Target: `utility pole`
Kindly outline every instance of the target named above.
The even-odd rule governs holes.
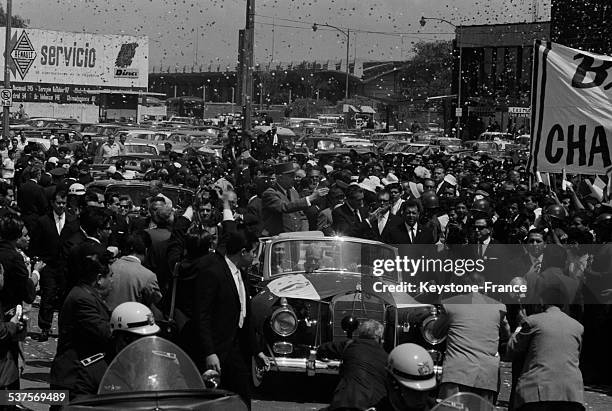
[[[7,0],[6,19],[5,48],[5,55],[4,78],[4,86],[7,90],[11,88],[10,77],[9,61],[10,55],[10,38],[11,34],[12,12],[12,0]],[[9,126],[10,108],[9,106],[3,106],[3,139],[8,140],[10,130]]]
[[[272,31],[272,37],[271,56],[270,65],[272,68],[274,63],[274,59],[275,39],[275,19],[273,16]]]
[[[206,83],[203,83],[202,86],[202,118],[205,119],[206,119]]]
[[[244,48],[242,52],[243,59],[242,64],[242,85],[241,90],[242,94],[243,114],[243,122],[242,129],[245,131],[251,131],[252,102],[253,92],[254,36],[254,26],[255,0],[247,0],[246,19],[246,23],[244,33]]]

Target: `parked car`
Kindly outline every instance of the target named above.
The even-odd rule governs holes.
[[[398,251],[395,247],[374,241],[348,237],[326,237],[320,232],[294,232],[261,239],[258,255],[259,261],[249,276],[255,295],[252,299],[252,314],[256,335],[265,342],[266,353],[271,359],[271,373],[297,372],[313,376],[319,374],[338,374],[340,365],[339,359],[317,358],[316,347],[327,341],[339,342],[350,338],[359,321],[374,319],[384,324],[384,348],[389,351],[399,343],[426,341],[434,357],[441,360],[439,346],[445,338],[434,339],[431,328],[436,318],[434,305],[420,303],[405,292],[390,292],[381,290],[381,284],[396,285],[401,283],[401,273],[387,270],[378,277],[374,276],[375,260],[395,260]],[[265,376],[257,368],[253,359],[253,382],[257,387],[264,382]]]
[[[92,124],[84,128],[82,132],[83,135],[88,135],[92,137],[107,137],[116,133],[117,131],[122,129],[122,125],[114,124],[102,123],[104,124]]]

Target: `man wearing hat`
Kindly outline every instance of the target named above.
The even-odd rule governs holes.
[[[57,167],[48,172],[52,178],[51,184],[43,188],[44,189],[46,198],[51,202],[53,201],[53,198],[58,186],[65,177],[67,173],[67,169],[63,167]]]
[[[273,236],[285,232],[306,231],[308,228],[308,223],[302,211],[311,206],[311,202],[328,194],[329,189],[325,188],[315,189],[312,194],[304,198],[300,198],[297,192],[293,186],[295,174],[294,163],[284,163],[276,164],[274,168],[276,176],[276,183],[271,187],[264,191],[262,197],[262,207],[263,229],[262,235],[267,236]]]

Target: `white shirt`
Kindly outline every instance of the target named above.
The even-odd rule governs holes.
[[[64,214],[63,212],[61,216],[56,214],[55,210],[53,213],[55,225],[57,230],[58,234],[61,234],[61,232],[65,224],[65,212]]]
[[[480,255],[484,256],[485,253],[487,248],[490,243],[491,239],[490,235],[487,239],[483,240],[482,244],[478,244],[482,246],[482,254]]]
[[[6,179],[10,179],[14,178],[15,165],[14,161],[7,157],[3,160],[2,177],[2,178]]]
[[[379,233],[382,233],[387,222],[390,214],[390,210],[380,217],[378,223]]]
[[[401,197],[396,203],[392,205],[391,210],[391,214],[396,215],[398,212],[404,201]]]
[[[225,260],[232,274],[239,297],[241,307],[238,327],[242,328],[246,314],[246,294],[240,271],[231,260],[226,257],[225,256]]]
[[[412,228],[407,224],[406,225],[407,230],[412,243],[414,243],[418,232],[418,222],[417,224],[416,222]]]

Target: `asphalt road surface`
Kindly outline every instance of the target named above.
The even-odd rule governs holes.
[[[253,411],[282,410],[293,411],[319,410],[326,407],[337,380],[329,376],[314,379],[301,375],[291,375],[280,378],[274,378],[267,382],[266,390],[256,393],[253,402]],[[31,313],[30,333],[24,344],[26,360],[26,367],[22,376],[21,385],[22,389],[34,388],[41,389],[48,389],[48,377],[52,360],[55,354],[57,343],[57,314],[55,319],[52,331],[52,337],[46,342],[39,342],[35,339],[39,331],[36,323],[37,309],[36,303]],[[601,411],[612,410],[612,386],[586,386],[585,398],[588,410]],[[506,410],[510,390],[511,372],[509,364],[503,362],[502,369],[502,385],[498,403],[498,410]],[[47,406],[31,403],[23,403],[25,407],[36,411],[47,410]]]

